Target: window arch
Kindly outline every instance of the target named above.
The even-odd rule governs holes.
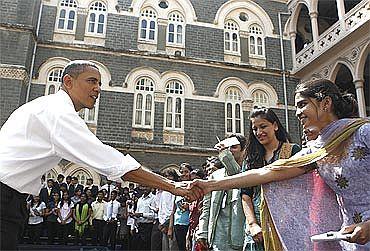
[[[157,16],[156,12],[152,9],[151,8],[147,8],[147,9],[142,10],[140,20],[139,39],[145,41],[151,42],[155,42],[156,41],[157,31]]]
[[[86,182],[88,178],[91,178],[91,175],[86,171],[82,169],[81,169],[77,171],[71,176],[79,178],[78,179],[80,185],[81,183],[84,187],[86,184]]]
[[[136,83],[135,87],[134,108],[134,116],[133,121],[134,121],[133,125],[137,127],[152,128],[154,127],[154,83],[152,79],[145,77],[139,79]]]
[[[59,30],[70,31],[74,31],[76,26],[76,22],[77,2],[74,0],[61,0],[59,6],[59,13],[57,17],[58,21],[57,22],[57,29]]]
[[[91,4],[89,8],[88,23],[88,28],[87,32],[89,33],[102,35],[105,34],[106,26],[107,13],[107,9],[105,4],[99,1],[96,1]]]
[[[167,83],[165,90],[166,90],[165,113],[165,129],[174,130],[183,130],[184,126],[183,124],[184,118],[184,85],[177,80],[172,80]]]
[[[235,87],[230,87],[226,90],[225,97],[225,123],[226,133],[229,134],[237,133],[238,134],[242,134],[243,132],[243,124],[242,101],[242,93],[239,88]]]
[[[62,73],[63,69],[61,68],[55,68],[49,71],[51,72],[48,73],[45,90],[45,95],[53,94],[57,92],[59,90],[62,78]]]
[[[172,12],[169,16],[168,20],[167,33],[167,42],[168,44],[179,45],[184,45],[185,24],[183,15],[181,13],[177,12]]]
[[[231,20],[229,20],[225,23],[224,28],[224,48],[225,52],[239,53],[240,49],[239,48],[239,29],[238,24]]]
[[[264,106],[269,105],[269,102],[268,95],[265,91],[261,90],[255,90],[252,94],[254,104]]]
[[[254,24],[249,27],[249,52],[250,56],[265,56],[264,40],[264,36],[262,28],[259,25],[255,24]]]

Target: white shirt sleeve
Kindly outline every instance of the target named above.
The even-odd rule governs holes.
[[[55,128],[51,134],[51,139],[54,152],[58,156],[78,164],[95,169],[97,172],[107,176],[109,180],[119,181],[122,176],[128,172],[139,168],[140,164],[132,157],[128,154],[124,155],[114,148],[104,144],[90,131],[83,120],[79,117],[77,113],[65,113],[56,120]]]

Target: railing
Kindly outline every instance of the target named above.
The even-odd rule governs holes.
[[[343,20],[339,20],[329,28],[325,32],[320,35],[317,44],[317,48],[315,47],[313,42],[312,42],[296,54],[296,62],[294,72],[298,71],[318,57],[345,37],[363,24],[370,20],[370,9],[369,0],[363,0],[357,5],[347,13],[344,16]]]

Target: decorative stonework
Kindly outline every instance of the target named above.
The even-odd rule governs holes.
[[[184,133],[180,132],[176,132],[164,131],[163,134],[163,143],[166,144],[180,145],[184,145]]]
[[[224,54],[224,61],[227,62],[231,63],[240,64],[241,60],[241,59],[240,55],[226,54]]]
[[[84,15],[88,15],[89,8],[88,10],[88,8],[84,8],[78,7],[77,12],[77,14]]]
[[[357,47],[358,48],[354,48],[352,49],[350,54],[349,54],[348,58],[350,61],[355,62],[358,58],[360,54],[360,49]]]
[[[152,43],[147,43],[142,41],[138,41],[138,50],[142,51],[146,51],[155,53],[157,50],[157,45]]]
[[[165,102],[166,94],[165,92],[161,91],[155,91],[154,94],[154,100],[155,102],[159,102],[163,103]]]
[[[28,74],[25,68],[17,68],[9,66],[3,66],[5,65],[1,66],[0,67],[0,78],[13,79],[20,80],[27,84],[28,81]]]
[[[329,66],[325,66],[321,71],[320,76],[323,78],[328,79],[329,77],[329,75],[331,67]]]
[[[242,103],[242,110],[245,111],[251,111],[253,107],[253,102],[254,104],[253,100],[249,99],[245,99],[247,100],[243,100]]]
[[[149,129],[149,130],[147,129],[133,128],[132,132],[131,130],[131,135],[133,138],[137,138],[146,139],[148,141],[152,141],[154,137],[154,135],[153,130]]]

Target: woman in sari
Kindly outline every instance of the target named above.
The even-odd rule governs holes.
[[[335,193],[340,214],[341,224],[338,228],[342,227],[342,233],[350,233],[350,237],[345,241],[339,242],[343,250],[370,250],[370,244],[370,147],[370,121],[366,119],[349,119],[357,108],[355,99],[350,95],[341,95],[337,86],[328,80],[318,80],[311,82],[303,83],[297,86],[295,98],[296,114],[303,126],[304,130],[320,131],[317,139],[310,141],[304,149],[289,159],[280,159],[269,165],[259,169],[252,170],[220,180],[205,181],[197,180],[191,185],[200,187],[206,193],[215,190],[222,190],[256,185],[286,180],[303,175],[308,172],[316,169],[323,180]],[[304,206],[298,203],[294,208],[278,208],[281,211],[298,209],[292,217],[297,218],[302,225],[316,223],[311,221],[309,216],[298,213],[304,210]],[[331,221],[325,220],[317,223],[322,230]],[[281,231],[278,235],[283,243],[283,249],[287,249],[288,243],[284,243]],[[297,196],[297,200],[304,198],[304,193],[301,197]],[[298,243],[305,240],[295,238]],[[276,226],[279,219],[274,219]],[[309,239],[309,235],[301,238]],[[323,210],[330,212],[331,208]],[[332,217],[338,216],[333,213]]]
[[[247,147],[246,170],[243,171],[260,168],[273,162],[281,158],[288,158],[298,152],[301,148],[296,144],[292,144],[290,137],[277,116],[272,109],[256,107],[250,112],[250,126],[248,143]],[[266,223],[266,216],[269,217],[268,208],[263,195],[262,187],[258,185],[259,186],[243,188],[241,192],[243,208],[246,218],[246,233],[243,250],[250,251],[276,250],[280,248],[279,243],[272,243],[269,239],[269,232],[267,227],[261,225]]]

